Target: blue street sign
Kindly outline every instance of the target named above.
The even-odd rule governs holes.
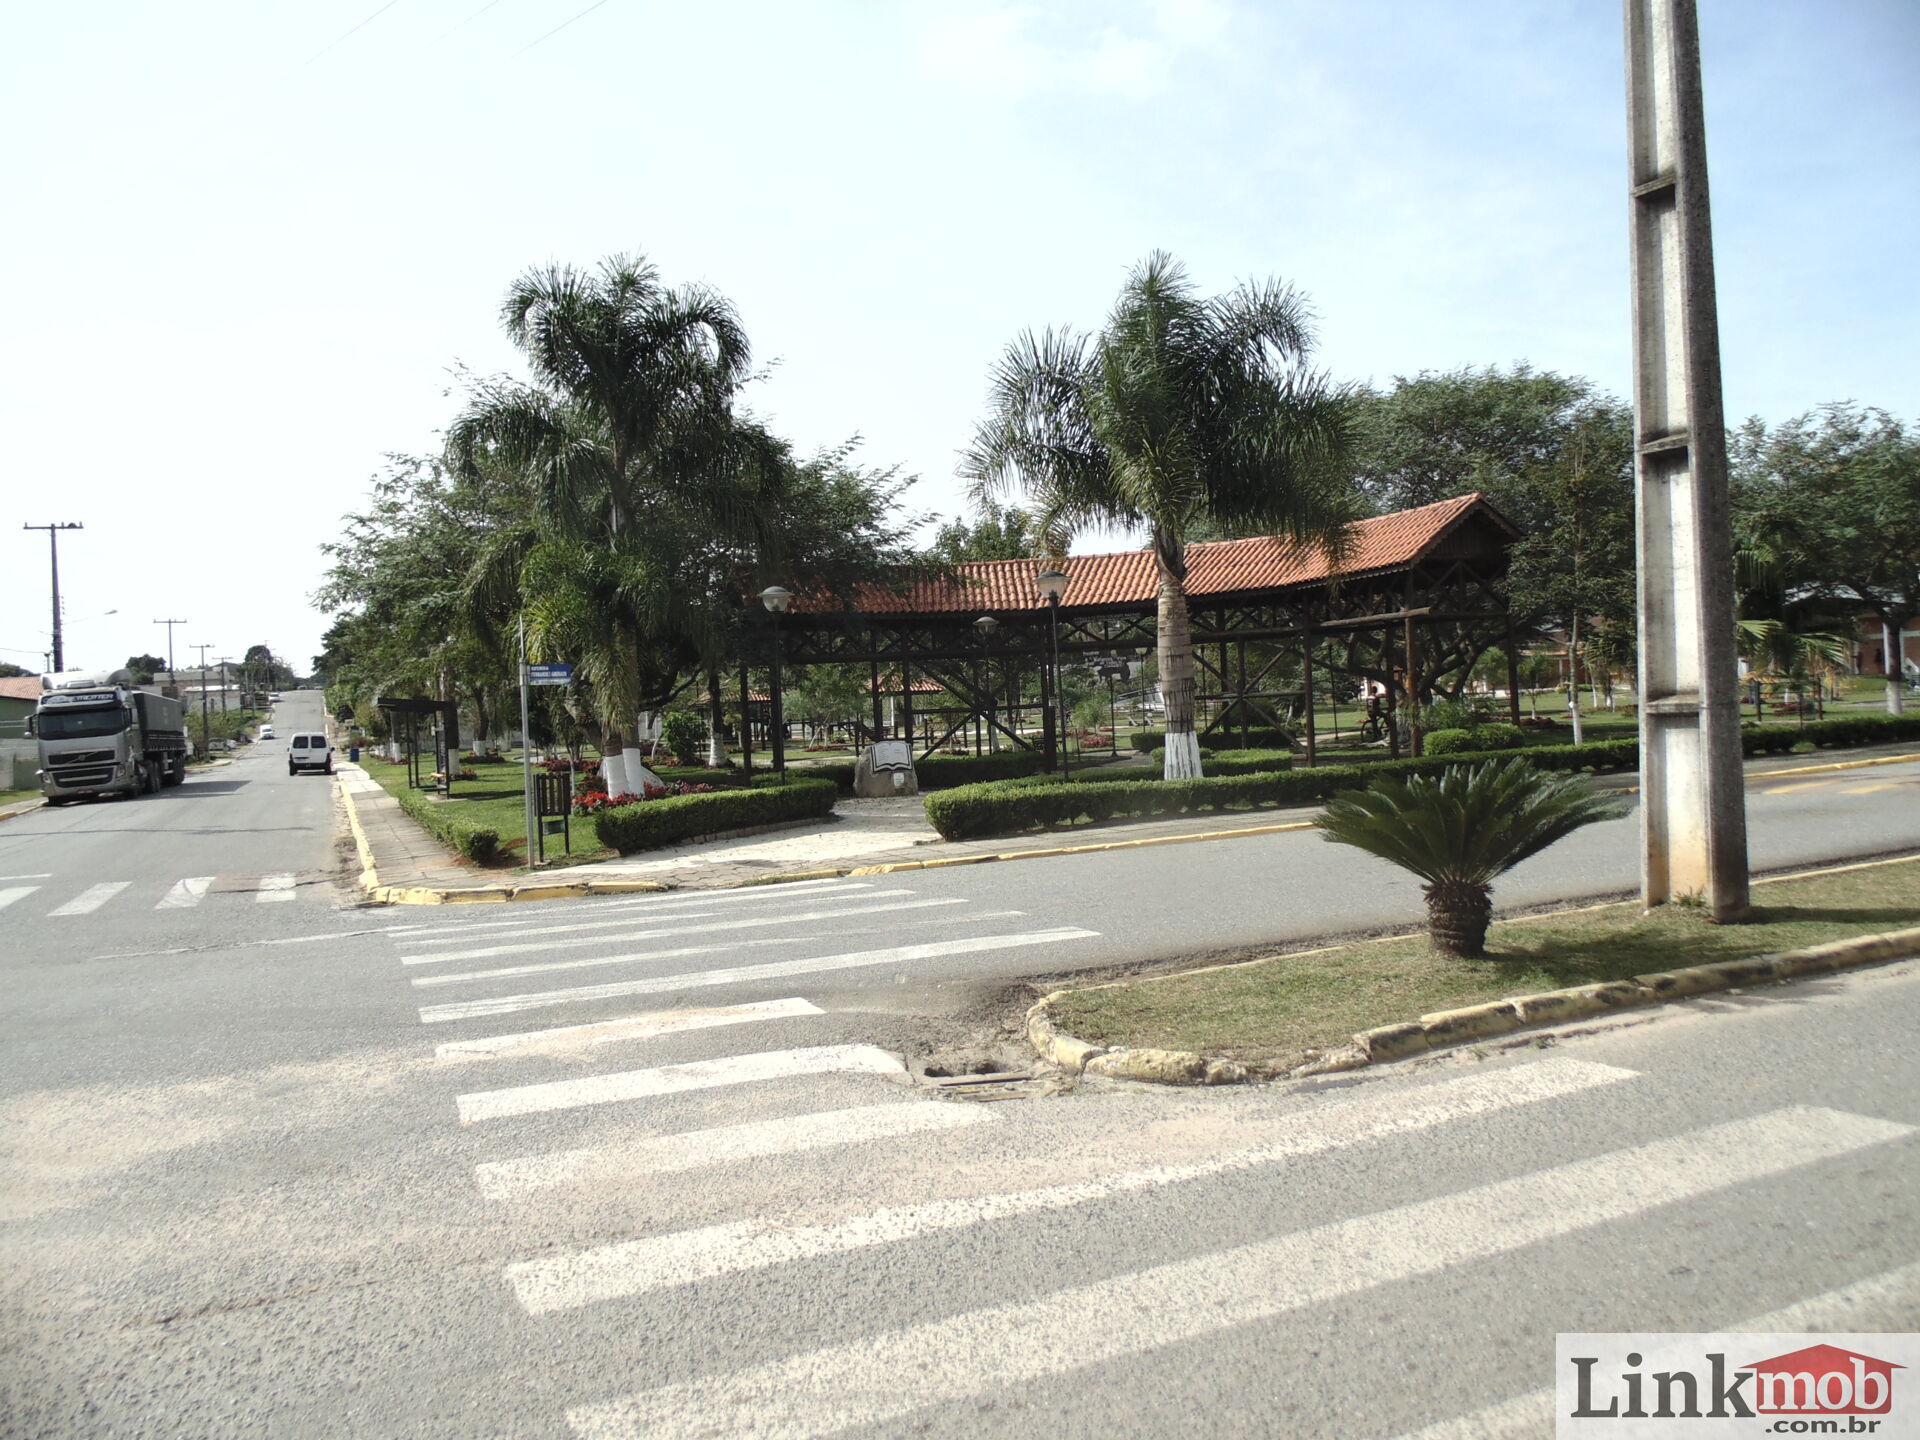
[[[530,664],[528,668],[528,680],[531,685],[564,685],[571,682],[574,668],[571,663],[544,663],[542,664]]]

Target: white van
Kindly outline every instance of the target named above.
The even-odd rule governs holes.
[[[304,769],[318,770],[327,774],[333,773],[333,748],[323,733],[297,733],[292,736],[289,743],[288,760],[289,775],[297,774]]]

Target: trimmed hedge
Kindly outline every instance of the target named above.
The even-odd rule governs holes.
[[[666,798],[624,806],[599,814],[593,822],[600,843],[624,855],[706,835],[831,814],[838,792],[827,780],[790,778],[786,784]]]
[[[420,823],[437,839],[473,862],[484,865],[492,864],[502,858],[500,833],[495,826],[470,823],[463,819],[456,802],[434,800],[427,791],[401,788],[392,792],[404,811]]]
[[[1025,751],[1013,750],[977,756],[934,755],[916,762],[916,774],[923,792],[956,786],[1012,779],[1039,773],[1044,764],[1044,756],[1039,750]],[[835,762],[794,768],[791,773],[832,780],[842,793],[851,794],[857,762]]]
[[[1290,747],[1294,738],[1291,732],[1274,728],[1249,727],[1246,736],[1246,749],[1284,749]],[[1238,727],[1231,727],[1200,738],[1198,747],[1204,752],[1240,746]],[[1132,748],[1143,754],[1164,748],[1165,730],[1139,730],[1131,738]]]
[[[1492,759],[1499,751],[1452,757],[1212,777],[1194,781],[1139,780],[1128,783],[1060,782],[1052,777],[960,787],[926,799],[927,817],[944,839],[957,840],[1062,825],[1124,818],[1313,804],[1347,789],[1363,788],[1378,774],[1436,774],[1454,765]],[[1542,769],[1569,771],[1627,770],[1637,764],[1637,741],[1627,740],[1576,746],[1539,747],[1526,752],[1526,759]]]
[[[1748,755],[1786,753],[1805,743],[1817,748],[1859,746],[1920,739],[1920,714],[1903,714],[1899,716],[1860,716],[1813,721],[1806,723],[1750,726],[1742,730],[1743,751]]]
[[[1204,751],[1203,767],[1206,778],[1285,771],[1293,768],[1294,758],[1290,751],[1270,749]],[[1165,750],[1154,750],[1150,757],[1154,765],[1164,767]]]
[[[960,787],[926,799],[928,819],[946,840],[962,839],[1103,820],[1237,809],[1309,805],[1346,789],[1362,788],[1377,774],[1433,774],[1455,764],[1473,763],[1515,752],[1503,747],[1349,766],[1224,773],[1221,761],[1255,752],[1221,752],[1208,759],[1214,773],[1198,781],[1167,782],[1124,771],[1062,783],[1055,776],[1037,776],[1027,780]],[[1741,732],[1745,755],[1785,753],[1801,746],[1838,747],[1920,740],[1920,714],[1891,717],[1852,717],[1794,725],[1748,727]],[[1558,771],[1634,770],[1639,762],[1637,737],[1579,745],[1535,746],[1519,751],[1535,767]],[[1515,729],[1507,724],[1488,724],[1466,733],[1481,736]],[[1445,730],[1425,737],[1429,746]]]

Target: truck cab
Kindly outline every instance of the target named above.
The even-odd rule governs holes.
[[[187,744],[183,709],[179,701],[133,687],[129,673],[125,671],[67,672],[42,677],[43,692],[30,725],[38,743],[41,792],[50,805],[102,795],[149,793],[184,781]]]

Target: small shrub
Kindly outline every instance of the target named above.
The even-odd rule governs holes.
[[[1203,766],[1206,777],[1227,776],[1284,771],[1292,768],[1294,761],[1291,751],[1268,749],[1204,751]],[[1164,768],[1165,750],[1155,750],[1150,756],[1153,765]],[[1128,775],[1136,779],[1152,779],[1158,776],[1129,770]]]
[[[1506,721],[1491,721],[1480,724],[1473,730],[1474,744],[1473,748],[1482,751],[1503,751],[1522,747],[1526,742],[1525,733],[1520,727]]]
[[[501,858],[501,837],[496,827],[464,821],[458,801],[438,801],[422,790],[402,789],[395,793],[401,808],[439,840],[476,864],[492,864]]]
[[[1423,746],[1426,756],[1442,756],[1466,752],[1474,747],[1475,732],[1464,728],[1443,728],[1427,732],[1423,738]]]
[[[709,735],[707,724],[696,715],[678,711],[666,713],[662,723],[662,745],[684,764],[698,764],[704,759],[708,749]]]
[[[593,819],[599,843],[624,855],[706,835],[830,814],[837,796],[836,787],[825,780],[789,778],[786,784],[762,783],[751,789],[734,789],[670,796],[606,808]]]

